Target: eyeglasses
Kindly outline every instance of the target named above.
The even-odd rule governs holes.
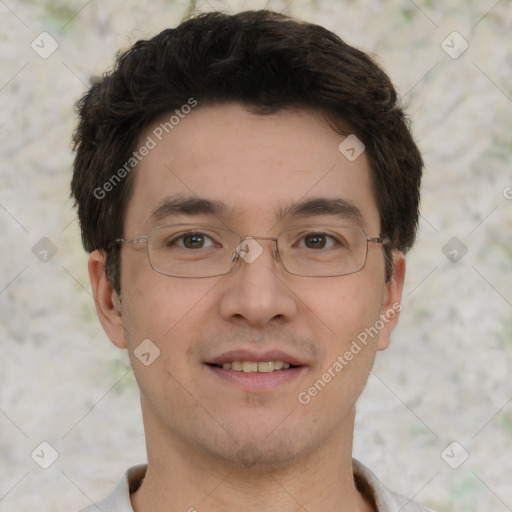
[[[369,243],[382,244],[388,243],[389,239],[378,237],[368,237],[364,229],[356,227],[347,227],[332,225],[313,225],[287,228],[276,237],[252,236],[243,237],[236,231],[225,227],[203,224],[175,224],[153,228],[147,236],[133,239],[115,239],[115,243],[147,244],[148,259],[153,270],[164,275],[181,278],[203,278],[219,276],[230,273],[241,258],[248,263],[255,261],[263,252],[263,248],[256,240],[270,240],[276,243],[276,256],[288,273],[306,277],[332,277],[356,273],[363,269],[366,263]]]

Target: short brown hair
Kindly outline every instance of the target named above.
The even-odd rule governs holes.
[[[151,39],[138,41],[127,51],[117,57],[115,68],[96,82],[77,104],[79,120],[73,139],[76,152],[71,188],[78,210],[84,247],[88,251],[99,249],[107,252],[106,272],[116,291],[120,293],[120,271],[119,246],[112,241],[123,236],[123,220],[133,181],[132,172],[120,173],[133,156],[138,139],[145,128],[166,113],[171,113],[189,103],[192,97],[199,105],[237,101],[252,111],[265,116],[287,108],[307,108],[319,111],[337,132],[346,134],[346,125],[363,142],[369,162],[374,193],[380,216],[382,234],[392,241],[386,248],[386,280],[391,276],[391,247],[405,252],[414,244],[419,214],[419,192],[423,163],[391,81],[386,74],[368,55],[349,45],[325,28],[270,11],[246,11],[232,15],[216,12],[199,15],[180,24],[177,28],[165,30]],[[112,182],[116,173],[124,178]]]

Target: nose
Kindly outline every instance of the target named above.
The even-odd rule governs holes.
[[[297,312],[297,301],[292,291],[285,282],[284,270],[279,260],[275,238],[267,237],[246,237],[240,243],[236,250],[235,257],[238,261],[234,269],[224,280],[224,289],[219,303],[220,313],[226,320],[248,325],[262,327],[271,324],[284,323],[290,320]]]

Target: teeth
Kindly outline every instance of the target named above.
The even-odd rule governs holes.
[[[257,365],[257,371],[265,373],[274,371],[275,367],[274,362],[270,361],[268,362],[258,362]]]
[[[244,361],[242,364],[242,368],[243,372],[251,373],[253,372],[257,372],[258,370],[258,364],[259,363],[255,362]]]
[[[286,362],[279,360],[274,361],[263,362],[247,361],[235,361],[230,363],[226,362],[222,364],[222,368],[229,370],[242,371],[248,373],[253,373],[257,372],[264,373],[268,373],[277,370],[286,369],[290,369],[290,364]]]
[[[285,363],[282,361],[274,361],[274,368],[275,370],[279,370],[282,369]]]

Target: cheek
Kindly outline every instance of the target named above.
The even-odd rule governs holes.
[[[377,350],[377,337],[368,334],[378,319],[381,306],[381,297],[377,290],[370,286],[371,282],[362,273],[341,277],[336,284],[330,285],[321,293],[315,293],[316,301],[315,309],[326,328],[321,344],[322,357],[312,373],[308,383],[298,395],[298,401],[319,414],[329,411],[335,423],[344,421],[350,414],[367,381]]]
[[[174,344],[181,342],[183,332],[189,332],[194,327],[189,325],[193,317],[199,314],[204,297],[208,295],[209,291],[215,284],[214,282],[179,279],[161,275],[143,265],[126,265],[125,279],[122,284],[123,296],[123,324],[126,331],[128,346],[132,349],[144,339],[148,338],[163,349],[171,338]]]
[[[320,323],[324,325],[331,339],[338,340],[334,343],[338,349],[342,348],[362,331],[376,322],[379,318],[382,302],[382,289],[375,286],[375,280],[370,277],[369,273],[359,272],[359,273],[337,278],[329,278],[318,288],[312,293],[307,294],[302,292],[304,302],[316,315]]]
[[[340,277],[336,282],[331,282],[322,293],[315,293],[316,301],[315,310],[325,326],[327,335],[324,340],[322,359],[311,380],[311,387],[305,390],[306,398],[323,395],[318,401],[318,407],[329,407],[333,404],[337,404],[337,413],[342,417],[347,413],[343,404],[350,406],[354,404],[365,385],[377,351],[378,333],[373,328],[380,317],[382,301],[381,289],[375,286],[376,280],[362,272],[354,275]]]
[[[205,314],[202,301],[208,290],[192,281],[183,282],[155,274],[155,276],[145,276],[144,280],[133,279],[131,285],[126,287],[126,299],[123,305],[123,325],[126,333],[127,343],[134,372],[142,393],[146,397],[154,397],[156,389],[159,395],[170,397],[169,402],[185,406],[188,402],[181,389],[179,382],[189,382],[193,368],[189,363],[194,356],[189,350],[198,336],[198,327]]]

